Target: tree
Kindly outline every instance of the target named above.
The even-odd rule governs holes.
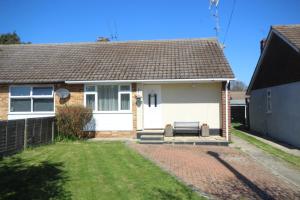
[[[230,90],[233,91],[243,91],[247,90],[247,88],[246,84],[241,81],[235,80],[237,81],[231,81],[230,84]]]
[[[12,33],[1,34],[0,37],[0,44],[20,44],[21,42],[20,38],[17,34],[16,32],[14,32]]]
[[[97,40],[97,42],[108,42],[111,40],[109,38],[105,37],[98,37]]]
[[[0,44],[6,44],[4,45],[11,44],[29,44],[32,42],[26,42],[28,43],[21,42],[21,40],[17,33],[15,32],[12,33],[0,34]]]

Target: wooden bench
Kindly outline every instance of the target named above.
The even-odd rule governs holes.
[[[199,124],[201,123],[197,122],[174,122],[174,126],[173,131],[174,136],[177,135],[195,135],[200,136],[200,128],[201,128]]]

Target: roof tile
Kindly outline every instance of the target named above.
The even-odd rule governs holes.
[[[272,26],[273,29],[277,31],[294,45],[300,50],[300,24],[297,24],[293,25],[282,25]]]
[[[168,40],[142,41],[95,43],[60,44],[0,45],[0,82],[10,82],[14,83],[23,82],[55,82],[76,80],[79,81],[112,80],[133,80],[166,79],[191,79],[214,78],[235,78],[232,71],[217,40],[213,39],[192,39],[188,40]]]

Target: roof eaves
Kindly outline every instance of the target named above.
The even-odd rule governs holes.
[[[261,53],[258,61],[253,74],[248,87],[246,93],[248,95],[250,95],[250,91],[252,90],[253,84],[256,78],[257,74],[260,69],[260,65],[266,53],[270,43],[271,39],[273,36],[274,32],[272,30],[272,26],[269,32],[266,40],[266,44],[262,52]]]
[[[279,32],[281,31],[276,30],[276,26],[271,26],[266,42],[266,45],[262,52],[260,56],[254,72],[249,85],[247,89],[246,94],[249,95],[252,89],[253,85],[254,82],[258,72],[260,68],[261,61],[263,60],[265,53],[267,50],[271,39],[273,35],[274,34],[275,34],[283,40],[293,48],[296,52],[300,53],[300,49],[290,41],[289,40],[288,38],[281,33]]]
[[[41,83],[39,84],[50,83],[63,83],[66,81],[64,80],[0,80],[0,84],[37,84]]]
[[[296,52],[300,53],[300,49],[295,45],[294,44],[292,41],[290,41],[288,37],[287,37],[279,31],[277,30],[275,29],[277,28],[272,27],[272,31],[283,40],[293,48]]]
[[[218,43],[220,46],[220,44],[217,38],[213,37],[208,37],[206,38],[195,38],[175,39],[166,39],[146,40],[134,40],[120,41],[100,42],[74,42],[54,43],[47,43],[27,44],[7,44],[9,45],[0,44],[0,47],[4,47],[23,46],[61,46],[84,45],[108,45],[132,43],[159,43],[170,42],[183,41],[181,42],[188,41],[210,41]]]

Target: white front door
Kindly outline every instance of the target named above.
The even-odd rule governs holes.
[[[152,129],[163,128],[162,125],[162,121],[161,102],[161,86],[159,85],[144,85],[143,100],[144,98],[144,129]]]

